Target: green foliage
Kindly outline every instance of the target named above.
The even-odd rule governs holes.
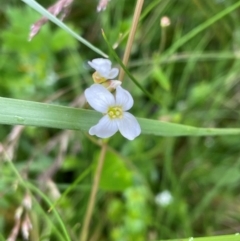
[[[140,186],[134,187],[134,186],[125,190],[123,194],[124,196],[124,201],[120,202],[117,200],[113,200],[108,208],[109,217],[112,222],[114,226],[112,230],[111,235],[112,240],[119,240],[124,241],[133,240],[142,241],[146,240],[146,234],[147,228],[150,222],[151,218],[149,210],[147,207],[148,203],[147,196],[148,198],[148,192],[144,186]],[[117,217],[121,216],[120,221]],[[122,213],[122,215],[119,214]]]
[[[239,241],[239,234],[235,235],[239,222],[239,179],[240,175],[239,142],[239,45],[239,11],[240,1],[210,1],[146,0],[144,6],[123,84],[133,95],[134,105],[131,112],[138,117],[143,134],[131,143],[118,134],[109,140],[100,185],[89,234],[89,240],[110,241],[174,240],[179,241]],[[126,45],[127,37],[131,26],[135,1],[110,1],[106,11],[96,14],[96,1],[75,2],[65,24],[51,16],[51,20],[58,26],[48,22],[31,42],[27,41],[31,25],[40,18],[39,14],[30,9],[30,5],[40,12],[39,4],[29,0],[24,0],[29,6],[13,1],[4,3],[0,15],[0,96],[0,215],[0,240],[6,240],[15,224],[15,212],[22,204],[26,193],[30,193],[32,202],[31,210],[24,210],[29,214],[33,226],[29,241],[42,240],[78,241],[88,203],[101,143],[98,139],[87,134],[87,130],[101,118],[101,114],[83,108],[82,95],[85,88],[92,84],[91,71],[86,62],[107,52],[114,65],[120,64]],[[164,205],[155,198],[166,189],[172,195],[172,202]],[[159,22],[163,16],[169,17],[172,23],[163,30]],[[81,43],[93,43],[97,48],[87,44],[88,48]],[[104,30],[106,42],[102,36],[100,29]],[[17,240],[24,240],[20,233]],[[49,1],[42,1],[46,7]],[[8,125],[22,125],[13,127]]]
[[[133,177],[132,172],[128,170],[120,156],[116,155],[115,153],[107,152],[105,159],[100,181],[99,185],[103,190],[110,191],[124,191],[126,188],[131,186],[133,181]],[[96,163],[98,160],[98,158],[96,158]]]
[[[0,67],[1,79],[0,86],[2,95],[13,96],[16,98],[23,98],[35,96],[36,99],[41,99],[54,90],[54,85],[58,79],[55,67],[57,65],[58,59],[56,55],[65,50],[74,50],[77,48],[77,44],[76,40],[72,38],[64,31],[60,29],[51,30],[49,25],[44,26],[40,32],[38,37],[34,38],[31,42],[27,41],[29,34],[30,27],[37,19],[39,15],[29,8],[8,8],[6,12],[7,28],[0,32],[0,39],[3,43],[1,47],[1,52],[4,53],[5,58],[1,60]],[[46,93],[45,96],[40,93]],[[23,19],[20,22],[19,19]]]

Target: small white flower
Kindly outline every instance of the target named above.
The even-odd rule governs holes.
[[[87,62],[93,69],[95,69],[99,76],[100,76],[106,79],[113,79],[118,76],[119,70],[116,68],[111,68],[112,64],[110,60],[101,58],[97,58]]]
[[[130,109],[133,105],[133,99],[129,92],[125,90],[120,86],[116,86],[116,93],[115,97],[111,92],[109,92],[106,88],[99,84],[93,84],[91,87],[85,90],[85,96],[88,102],[92,108],[101,113],[106,114],[99,120],[98,124],[90,128],[89,133],[91,135],[95,135],[101,138],[107,138],[115,134],[119,130],[122,135],[127,139],[132,140],[140,134],[141,130],[140,126],[138,122],[134,116],[126,111]]]
[[[167,190],[165,190],[162,192],[157,194],[155,198],[155,201],[158,205],[163,206],[168,206],[173,200],[172,194]]]

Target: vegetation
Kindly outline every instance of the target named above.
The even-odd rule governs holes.
[[[240,54],[240,1],[236,0],[145,0],[131,49],[131,54],[125,70],[122,86],[132,94],[134,103],[131,113],[137,116],[143,133],[132,142],[117,133],[107,141],[88,134],[88,129],[102,116],[88,107],[84,99],[84,90],[93,84],[92,71],[87,62],[95,58],[109,57],[115,68],[121,66],[132,24],[138,23],[133,19],[135,5],[141,1],[113,0],[109,2],[105,11],[96,12],[97,1],[74,1],[63,25],[51,14],[51,20],[41,27],[40,32],[29,41],[30,28],[40,17],[40,7],[30,0],[17,1],[13,0],[4,2],[0,11],[0,162],[0,240],[19,241],[29,236],[30,241],[48,241],[52,240],[67,241],[143,241],[147,240],[222,241],[239,241],[239,216],[240,198],[239,194],[240,172],[239,128]],[[47,8],[56,2],[42,0],[38,3]],[[92,204],[94,212],[86,214]],[[93,195],[93,188],[98,195]]]

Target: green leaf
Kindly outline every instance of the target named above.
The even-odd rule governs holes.
[[[101,116],[101,114],[94,111],[73,108],[61,106],[46,104],[35,102],[4,98],[0,97],[0,123],[4,124],[19,125],[34,126],[56,128],[63,129],[82,130],[86,131],[87,130],[98,121]]]
[[[7,239],[5,238],[4,238],[0,233],[0,241],[3,241]]]
[[[121,158],[116,154],[111,152],[107,152],[104,161],[103,170],[102,168],[101,178],[99,186],[104,190],[111,191],[121,191],[126,189],[127,188],[132,185],[133,177],[132,178],[132,173],[125,165],[125,164]],[[98,161],[98,158],[96,158],[96,161]]]
[[[93,110],[80,109],[56,105],[13,99],[0,97],[0,124],[18,125],[33,126],[66,129],[88,131],[90,127],[96,124],[103,115]],[[142,134],[148,134],[160,136],[202,136],[225,135],[240,135],[240,128],[200,128],[156,120],[137,118],[142,130]]]
[[[210,237],[194,238],[176,239],[172,240],[174,239],[168,240],[158,240],[161,241],[238,241],[240,240],[240,236],[238,232],[236,235],[228,235],[218,236]]]

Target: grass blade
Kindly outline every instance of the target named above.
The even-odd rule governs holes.
[[[0,97],[0,124],[21,125],[56,128],[88,131],[90,127],[96,124],[102,116],[101,114],[95,111],[74,108],[55,105],[14,99]],[[147,134],[161,136],[203,136],[226,135],[236,135],[240,134],[240,128],[200,128],[160,121],[141,118],[137,118],[140,124],[142,130],[142,134]]]
[[[162,58],[165,58],[174,53],[177,49],[183,45],[188,41],[201,32],[225,16],[233,11],[239,7],[240,7],[240,1],[238,1],[238,2],[220,12],[211,18],[195,28],[177,41],[171,47],[165,54],[164,52],[164,57]]]
[[[233,235],[228,235],[218,236],[210,237],[194,238],[177,239],[165,240],[160,240],[163,241],[238,241],[240,240],[240,236],[238,232],[237,234]]]

